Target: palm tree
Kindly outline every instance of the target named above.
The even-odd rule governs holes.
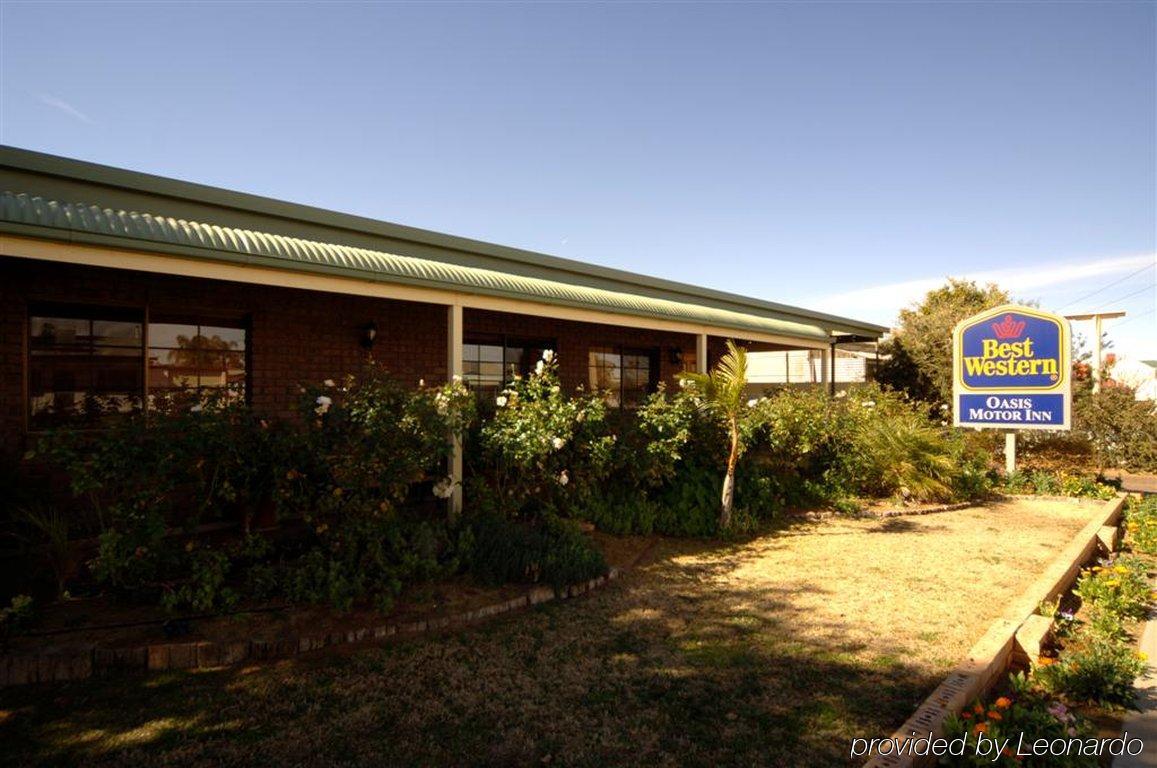
[[[747,353],[745,348],[737,347],[732,340],[728,340],[726,352],[711,372],[706,374],[692,373],[683,374],[683,379],[691,384],[703,399],[703,407],[717,413],[724,421],[729,431],[729,453],[722,491],[719,526],[722,531],[730,527],[734,493],[735,469],[742,450],[740,423],[745,405],[745,390],[747,382]]]

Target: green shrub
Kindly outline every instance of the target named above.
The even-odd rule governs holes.
[[[1151,593],[1145,563],[1134,557],[1122,556],[1085,570],[1078,579],[1074,592],[1083,602],[1121,618],[1143,619],[1147,615]]]
[[[985,496],[990,487],[986,457],[943,423],[938,425],[928,419],[922,404],[913,403],[900,394],[871,385],[851,389],[833,399],[820,390],[783,390],[754,403],[747,428],[753,459],[771,474],[785,479],[786,505],[793,506],[795,501],[835,503],[847,497],[876,497],[899,496],[921,500],[945,501]]]
[[[1023,738],[1025,745],[1040,739],[1051,741],[1055,739],[1087,738],[1093,734],[1092,726],[1073,712],[1063,703],[1034,688],[1022,673],[1010,677],[1010,693],[985,702],[976,700],[958,716],[949,716],[944,722],[944,736],[951,740],[966,738],[963,755],[942,758],[941,764],[955,766],[1070,766],[1094,768],[1099,764],[1096,756],[1083,756],[1079,754],[1022,758],[1012,754],[992,755],[977,751],[979,736],[982,732],[986,739],[1001,742],[1010,737],[1013,745]]]
[[[1100,467],[1118,467],[1140,472],[1157,472],[1157,404],[1147,400],[1136,400],[1132,389],[1108,380],[1098,393],[1093,393],[1089,384],[1074,386],[1073,419],[1073,433],[1088,440]]]
[[[1114,498],[1118,490],[1112,485],[1102,482],[1090,475],[1079,475],[1061,471],[1028,470],[1014,473],[1004,479],[1004,488],[1008,493],[1062,496],[1106,500]]]
[[[189,608],[197,612],[227,611],[235,607],[240,598],[237,592],[225,584],[231,567],[230,558],[224,551],[210,549],[198,549],[191,558],[191,575],[187,582],[165,591],[161,599],[162,606],[171,611]]]
[[[476,466],[477,492],[484,483],[489,504],[505,514],[566,507],[570,498],[605,477],[610,468],[616,437],[608,432],[605,425],[606,407],[599,396],[581,391],[570,397],[563,392],[557,375],[557,362],[552,351],[547,350],[531,375],[516,378],[498,395],[494,415],[483,424],[478,436],[481,466]]]
[[[1127,544],[1135,551],[1151,555],[1157,555],[1157,495],[1150,495],[1141,499],[1135,498],[1130,498],[1126,510],[1126,518]]]
[[[0,643],[6,645],[9,638],[25,629],[31,624],[35,614],[33,598],[27,595],[20,594],[12,597],[9,605],[0,609]]]
[[[1079,629],[1067,640],[1059,659],[1055,663],[1038,665],[1034,670],[1033,679],[1047,692],[1081,702],[1089,702],[1104,706],[1132,706],[1135,696],[1134,681],[1146,670],[1146,659],[1126,642],[1093,630],[1086,626]]]
[[[549,513],[532,522],[513,521],[496,515],[482,515],[471,519],[472,546],[466,557],[469,570],[484,582],[494,584],[514,582],[546,583],[557,589],[606,574],[609,570],[602,554],[582,533],[576,524]]]

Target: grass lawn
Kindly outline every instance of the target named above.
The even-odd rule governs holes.
[[[807,523],[739,544],[662,540],[643,564],[606,590],[441,637],[324,653],[267,665],[0,691],[0,753],[7,764],[226,765],[773,765],[844,765],[852,735],[886,735],[899,724],[1101,504],[1031,500],[918,517]]]

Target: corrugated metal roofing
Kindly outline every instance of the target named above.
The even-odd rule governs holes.
[[[130,241],[145,249],[145,244],[175,248],[203,258],[251,263],[302,271],[319,271],[381,282],[390,282],[673,320],[720,327],[827,341],[829,334],[819,326],[693,304],[590,287],[354,247],[132,211],[116,210],[88,204],[63,202],[7,191],[0,193],[0,223],[70,234],[67,239],[84,239],[85,235]]]

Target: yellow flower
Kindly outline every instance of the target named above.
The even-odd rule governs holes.
[[[1148,655],[1144,652],[1138,652],[1137,657],[1140,661],[1145,662],[1148,660]]]

